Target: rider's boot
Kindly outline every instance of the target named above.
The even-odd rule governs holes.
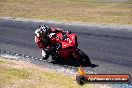
[[[42,49],[42,56],[43,60],[47,60],[49,56],[48,52],[46,50]]]

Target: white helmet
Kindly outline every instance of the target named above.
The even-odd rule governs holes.
[[[48,32],[48,30],[51,28],[47,27],[49,26],[43,25],[38,27],[40,28],[35,31],[35,33],[38,35],[36,36],[40,36],[40,34]]]
[[[40,33],[46,33],[48,29],[47,26],[43,25],[39,27],[40,31],[39,29]]]

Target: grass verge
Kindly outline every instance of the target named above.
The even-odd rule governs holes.
[[[110,0],[107,0],[69,0],[0,0],[0,17],[4,17],[7,16],[17,18],[17,17],[30,18],[36,19],[53,20],[58,20],[66,22],[68,21],[72,22],[76,21],[81,22],[85,22],[102,23],[112,23],[123,24],[127,24],[132,25],[132,4],[131,0],[127,0],[123,2],[121,2],[118,0],[120,2],[107,2]]]
[[[56,72],[53,70],[45,68],[39,67],[29,63],[21,61],[10,60],[8,59],[0,58],[0,88],[79,88],[81,87],[76,83],[77,82],[73,80],[73,78],[67,76],[62,73]],[[91,86],[89,85],[83,85],[85,86],[80,86],[83,88],[91,88]]]

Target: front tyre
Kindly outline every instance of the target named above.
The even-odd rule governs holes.
[[[81,50],[79,50],[79,53],[80,57],[79,61],[82,66],[90,66],[91,64],[91,62],[88,56]]]

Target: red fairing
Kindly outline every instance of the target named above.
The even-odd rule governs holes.
[[[59,56],[65,58],[63,59],[67,59],[75,57],[77,59],[79,59],[77,53],[77,47],[78,43],[77,45],[78,41],[77,43],[77,38],[76,34],[70,34],[66,33],[67,37],[64,41],[63,38],[64,35],[60,32],[56,34],[56,37],[51,38],[50,42],[52,42],[54,44],[61,43],[62,47],[62,49],[58,51]]]
[[[52,42],[57,43],[55,42],[60,42],[62,44],[62,48],[67,48],[71,46],[76,46],[77,44],[77,38],[76,34],[68,34],[67,32],[67,38],[64,40],[62,40],[63,36],[62,33],[58,33],[56,36],[58,37],[56,38],[52,38]]]
[[[75,47],[77,44],[77,38],[76,34],[71,34],[67,36],[69,37],[68,42],[74,45]]]
[[[72,48],[70,49],[67,48],[63,49],[59,51],[58,52],[59,56],[64,58],[66,60],[70,58],[74,58],[78,60],[79,59],[77,53],[77,49],[76,48]]]

